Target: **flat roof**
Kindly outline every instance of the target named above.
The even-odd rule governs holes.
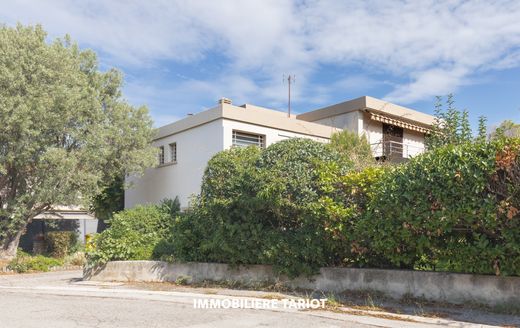
[[[96,219],[95,215],[87,210],[79,206],[65,206],[59,205],[55,206],[49,210],[39,214],[34,217],[34,219],[82,219],[91,220]]]
[[[414,123],[423,125],[427,127],[431,127],[435,120],[434,116],[401,106],[379,99],[367,96],[363,96],[358,98],[329,106],[319,109],[297,115],[297,119],[301,120],[310,121],[310,122],[359,110],[373,112],[386,115]]]
[[[196,127],[219,119],[224,119],[256,125],[311,136],[326,138],[330,138],[331,134],[340,130],[336,128],[304,120],[296,119],[296,115],[287,116],[287,113],[248,104],[239,106],[223,103],[215,107],[187,117],[167,125],[160,127],[156,130],[155,140],[161,139]]]

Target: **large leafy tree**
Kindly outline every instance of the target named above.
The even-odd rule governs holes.
[[[122,74],[116,70],[98,71],[96,55],[90,50],[81,50],[67,37],[46,43],[46,33],[40,26],[28,27],[19,25],[15,28],[0,27],[0,259],[15,256],[20,237],[28,223],[38,214],[49,209],[54,205],[88,205],[93,197],[113,183],[114,179],[128,173],[137,173],[153,162],[154,152],[150,145],[153,134],[152,123],[146,107],[134,108],[121,98]]]

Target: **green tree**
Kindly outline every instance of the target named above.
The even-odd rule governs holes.
[[[477,140],[482,141],[486,141],[487,139],[487,128],[486,126],[487,120],[484,116],[480,116],[479,118],[478,125],[478,133]]]
[[[98,232],[102,232],[106,229],[109,222],[113,217],[115,213],[122,211],[124,208],[124,194],[125,180],[123,175],[114,177],[111,183],[104,188],[103,191],[94,197],[91,204],[90,209],[95,215],[98,220]]]
[[[520,124],[517,124],[510,120],[504,120],[491,134],[491,138],[493,139],[497,139],[503,137],[520,137]]]
[[[340,154],[341,158],[346,162],[351,164],[356,170],[360,170],[364,168],[376,164],[370,145],[367,140],[365,135],[360,136],[354,132],[345,130],[333,134],[329,145]]]
[[[479,134],[476,139],[473,137],[473,133],[469,121],[469,114],[467,110],[460,111],[455,106],[454,96],[450,93],[446,98],[445,105],[443,102],[443,98],[437,95],[435,109],[435,120],[430,135],[427,136],[426,143],[428,149],[434,149],[446,145],[459,145],[481,139],[482,132],[485,136],[485,118],[483,117],[479,118],[480,122],[479,129]],[[482,130],[482,123],[484,128],[484,133]]]
[[[83,51],[67,37],[47,44],[45,31],[39,26],[25,27],[19,25],[15,28],[0,27],[0,123],[0,207],[0,257],[9,258],[15,256],[20,237],[28,223],[37,215],[55,205],[89,205],[91,199],[112,183],[114,178],[129,173],[137,173],[154,161],[154,151],[149,144],[153,136],[152,122],[145,107],[135,108],[126,103],[121,97],[122,74],[115,69],[103,73],[98,70],[96,54],[91,51]]]

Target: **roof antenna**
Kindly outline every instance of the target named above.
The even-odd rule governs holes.
[[[290,75],[290,73],[287,77],[284,73],[283,78],[284,85],[286,80],[287,80],[288,86],[288,116],[290,119],[291,115],[291,84],[295,83],[295,75]]]

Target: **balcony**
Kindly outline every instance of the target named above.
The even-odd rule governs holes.
[[[394,141],[382,141],[378,143],[371,144],[371,148],[375,158],[379,161],[389,161],[400,162],[408,159],[416,155],[421,153],[425,150],[424,146],[420,146]]]

